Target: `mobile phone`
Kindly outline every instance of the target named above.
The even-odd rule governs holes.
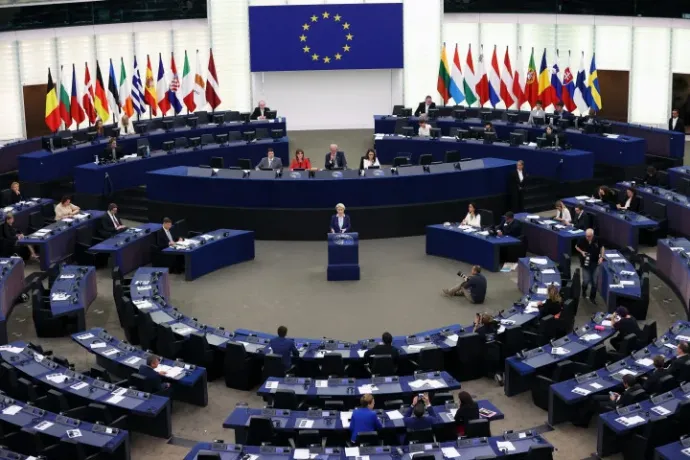
[[[424,398],[424,394],[423,393],[419,393],[418,395],[418,399],[421,400]]]

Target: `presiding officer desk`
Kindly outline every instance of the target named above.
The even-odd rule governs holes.
[[[45,150],[37,150],[19,157],[18,165],[20,181],[30,183],[43,183],[73,176],[75,167],[89,163],[93,163],[95,157],[102,154],[107,146],[108,138],[103,137],[94,141],[81,143],[69,148],[56,149],[52,152]],[[247,124],[239,122],[200,125],[196,128],[190,128],[185,126],[173,128],[168,131],[157,129],[141,134],[122,134],[117,140],[118,145],[124,154],[136,153],[138,141],[147,138],[151,151],[160,150],[164,142],[172,141],[180,137],[199,137],[205,134],[226,134],[230,131],[254,131],[258,129],[282,129],[284,133],[287,125],[284,121],[273,120],[255,121]]]
[[[85,455],[99,454],[98,458],[113,460],[130,460],[129,432],[118,428],[92,423],[68,416],[47,411],[21,401],[5,396],[0,391],[0,420],[3,424],[4,436],[9,432],[20,431],[28,435],[41,436],[46,448],[45,440],[49,439],[56,444],[61,444],[57,449],[51,447],[51,454],[56,455],[59,451],[67,459],[76,459],[76,447],[69,447],[75,444],[84,451]],[[40,444],[27,446],[19,450],[25,452],[32,452],[38,455],[42,454]],[[16,460],[23,458],[19,456],[15,457],[3,457],[0,451],[0,459],[6,458]]]
[[[31,198],[31,199],[7,206],[0,209],[0,218],[3,223],[7,214],[11,213],[15,218],[13,226],[25,235],[30,227],[30,221],[32,213],[38,213],[43,215],[43,217],[54,215],[54,202],[52,199],[40,198]]]
[[[17,256],[12,258],[4,258],[0,259],[0,344],[6,344],[8,341],[7,326],[7,322],[15,304],[20,295],[24,292],[25,287],[24,268],[25,268],[23,260]]]
[[[42,148],[42,138],[37,137],[28,139],[9,142],[0,146],[0,174],[4,174],[18,169],[18,157],[21,155],[33,152]]]
[[[215,176],[211,169],[180,166],[147,173],[146,183],[149,202],[149,221],[158,221],[167,215],[184,215],[191,230],[215,228],[231,228],[254,230],[258,239],[323,240],[335,202],[345,203],[353,228],[363,238],[424,234],[425,225],[448,220],[457,215],[457,209],[476,201],[486,208],[501,209],[505,206],[509,174],[515,167],[515,162],[494,158],[459,163],[459,169],[451,163],[422,166],[400,167],[395,174],[390,168],[366,171],[363,177],[358,170],[330,171],[317,171],[312,179],[307,171],[284,172],[280,179],[271,171],[250,171],[248,177],[243,171],[222,169]]]
[[[575,377],[575,378],[552,384],[549,389],[548,423],[552,425],[571,420],[577,416],[580,412],[590,401],[590,396],[594,394],[605,394],[610,391],[617,391],[622,389],[622,377],[627,374],[639,377],[653,371],[653,357],[661,354],[667,362],[676,358],[676,348],[679,341],[678,336],[686,337],[690,335],[690,322],[676,322],[665,334],[657,339],[651,344],[633,353],[629,356],[595,371]]]
[[[220,453],[220,460],[239,460],[243,458],[249,458],[253,460],[295,460],[314,457],[323,460],[345,460],[349,458],[376,460],[412,460],[415,455],[432,455],[437,460],[444,460],[448,455],[465,460],[472,460],[482,458],[524,458],[533,446],[548,446],[552,452],[554,447],[542,437],[529,431],[524,431],[486,438],[472,438],[440,443],[413,444],[401,446],[333,447],[311,447],[307,449],[294,449],[290,447],[258,446],[237,445],[221,443],[199,443],[185,456],[183,460],[196,460],[201,453]]]
[[[103,253],[110,254],[113,259],[112,266],[118,266],[122,274],[126,274],[131,272],[141,266],[151,263],[151,246],[156,244],[157,232],[162,228],[162,224],[152,223],[141,224],[137,227],[130,227],[114,236],[91,247],[88,251],[95,254]]]
[[[146,364],[146,360],[151,354],[133,345],[126,343],[111,335],[101,328],[92,328],[87,331],[72,334],[72,339],[87,350],[96,355],[97,364],[107,370],[112,374],[122,378],[127,378],[131,375],[137,373],[140,366]],[[173,399],[182,401],[201,406],[208,405],[207,382],[207,374],[205,369],[191,364],[187,364],[180,360],[172,360],[161,356],[160,370],[166,372],[165,376],[161,374],[163,381],[171,384]]]
[[[557,221],[537,215],[531,215],[527,213],[518,213],[514,217],[522,223],[522,231],[525,239],[525,243],[528,251],[535,254],[546,256],[560,264],[564,262],[564,255],[570,255],[575,241],[585,236],[585,232],[568,225],[561,224]]]
[[[17,378],[24,377],[47,389],[53,389],[64,395],[72,408],[95,403],[104,405],[110,412],[114,419],[123,415],[128,415],[128,427],[132,430],[167,439],[171,436],[171,407],[169,398],[121,387],[98,379],[92,378],[67,368],[30,348],[25,342],[17,341],[0,348],[0,358],[14,370]],[[11,378],[0,380],[3,391],[12,394],[17,391]]]

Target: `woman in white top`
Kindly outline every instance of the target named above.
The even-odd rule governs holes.
[[[374,149],[368,149],[366,153],[362,163],[363,165],[363,169],[368,169],[373,166],[374,167],[380,167],[380,164]]]
[[[419,120],[419,123],[418,136],[423,137],[429,137],[430,133],[431,125],[428,124],[426,116],[422,116]]]
[[[55,220],[58,221],[67,218],[72,217],[80,212],[80,208],[77,206],[71,203],[71,196],[63,196],[59,203],[55,207]]]
[[[474,227],[481,227],[481,217],[476,211],[476,207],[473,202],[468,205],[468,213],[464,219],[461,223],[462,225],[466,225]]]
[[[556,215],[553,219],[567,225],[572,221],[570,212],[569,211],[560,200],[555,203],[556,211]]]

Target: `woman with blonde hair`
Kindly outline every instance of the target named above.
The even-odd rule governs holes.
[[[554,220],[558,221],[565,225],[569,224],[572,220],[570,212],[560,199],[555,203],[556,211],[556,215],[554,218]]]
[[[552,284],[547,287],[547,299],[543,302],[539,302],[538,306],[540,314],[540,318],[550,315],[554,315],[553,316],[558,318],[562,310],[563,305],[563,301],[561,295],[560,295],[558,286]]]

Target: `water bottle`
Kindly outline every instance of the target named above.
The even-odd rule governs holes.
[[[94,162],[97,166],[99,164],[99,160],[98,155],[94,155]]]

